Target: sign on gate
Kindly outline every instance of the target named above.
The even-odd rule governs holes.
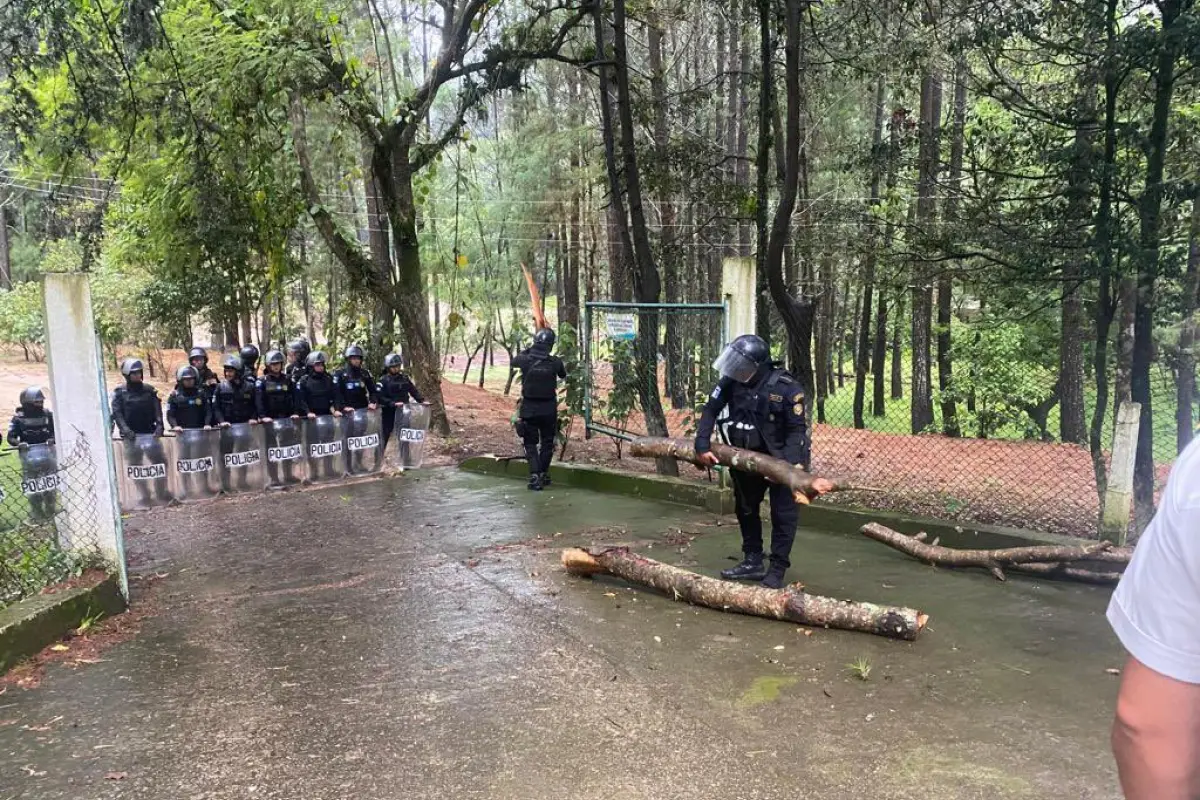
[[[614,313],[606,315],[606,331],[609,339],[619,341],[631,341],[636,339],[636,326],[634,314],[630,313]]]

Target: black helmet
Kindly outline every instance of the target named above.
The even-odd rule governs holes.
[[[281,365],[285,363],[285,358],[283,353],[278,350],[270,350],[265,357],[265,363],[268,367],[273,364],[279,364]]]
[[[181,383],[188,378],[198,382],[199,378],[199,373],[197,369],[190,365],[186,365],[179,368],[176,373],[176,377],[177,383]]]
[[[401,354],[392,353],[385,356],[384,365],[385,369],[389,369],[392,367],[401,367],[403,363]]]
[[[364,352],[363,348],[357,345],[351,345],[345,349],[343,357],[346,361],[353,357],[364,358]]]
[[[190,350],[188,356],[189,363],[190,362],[198,358],[203,359],[206,364],[208,359],[207,351],[203,348],[199,347],[195,347]]]
[[[556,336],[553,330],[546,328],[542,328],[537,331],[534,336],[534,344],[542,346],[551,349],[555,346]]]
[[[21,406],[25,407],[44,404],[45,398],[44,392],[40,386],[35,385],[26,388],[20,393],[19,400]]]
[[[287,349],[291,352],[299,354],[303,357],[306,357],[311,350],[310,344],[306,338],[301,337],[288,344]]]
[[[750,383],[758,373],[762,366],[770,361],[770,350],[765,340],[756,335],[743,335],[730,342],[712,366],[723,376],[744,384]]]
[[[144,372],[144,367],[143,363],[140,359],[132,358],[126,358],[121,365],[121,372],[123,376],[127,378],[134,372]]]
[[[258,349],[254,344],[249,344],[240,348],[239,355],[244,364],[252,367],[257,363],[260,354]]]
[[[306,358],[306,366],[310,368],[318,364],[325,365],[327,362],[327,358],[324,352],[320,351],[312,351]]]
[[[224,357],[222,364],[223,370],[232,370],[240,374],[244,369],[244,364],[242,360],[238,355],[231,354]]]

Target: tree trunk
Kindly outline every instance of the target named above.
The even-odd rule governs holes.
[[[723,611],[732,611],[821,628],[831,628],[862,632],[903,640],[914,640],[928,622],[928,615],[912,609],[840,600],[806,594],[798,583],[778,590],[710,578],[637,555],[623,547],[592,551],[574,548],[563,551],[562,564],[569,573],[584,576],[611,574],[636,584],[651,587],[679,601]]]
[[[890,397],[894,400],[903,399],[902,359],[903,351],[903,344],[902,335],[903,331],[904,303],[905,296],[903,290],[898,290],[893,318],[892,342],[891,347],[892,353]]]
[[[1192,440],[1194,431],[1194,417],[1193,408],[1196,380],[1194,351],[1197,335],[1196,311],[1200,289],[1200,197],[1193,198],[1189,230],[1189,249],[1186,274],[1183,286],[1182,309],[1183,319],[1180,332],[1176,362],[1177,384],[1176,423],[1177,453],[1181,453]]]
[[[1063,267],[1060,349],[1059,353],[1060,437],[1063,442],[1083,444],[1087,439],[1084,387],[1084,349],[1086,337],[1082,290],[1084,269],[1079,265],[1089,243],[1085,232],[1075,237],[1079,255],[1069,257]],[[1078,104],[1089,121],[1078,126],[1074,138],[1074,149],[1069,170],[1069,183],[1067,197],[1067,219],[1074,228],[1082,232],[1088,229],[1092,181],[1093,119],[1095,115],[1095,76],[1087,73]]]
[[[613,36],[614,66],[600,68],[602,86],[607,85],[609,69],[614,73],[617,95],[617,115],[619,122],[626,193],[629,203],[630,226],[621,225],[622,243],[632,265],[635,296],[639,303],[656,303],[660,301],[661,287],[658,270],[653,258],[642,201],[636,149],[632,98],[629,83],[624,0],[615,0],[613,7]],[[639,376],[637,388],[648,434],[666,437],[668,431],[658,386],[657,366],[659,315],[655,312],[641,314],[636,345]],[[614,203],[619,202],[614,132],[611,109],[602,107],[602,125],[604,132],[606,159]],[[597,5],[595,16],[598,52],[604,52],[603,17],[601,9]],[[657,463],[658,474],[678,475],[677,463],[672,459],[660,459]]]
[[[867,251],[864,258],[861,307],[861,314],[858,326],[857,351],[853,408],[853,424],[856,429],[865,429],[865,398],[867,374],[870,370],[872,306],[872,301],[875,289],[875,277],[880,241],[880,234],[877,213],[881,202],[884,108],[886,93],[885,77],[881,74],[876,78],[872,135],[871,176],[869,189],[871,207],[868,213]],[[874,368],[877,376],[881,374],[883,359],[879,354],[877,345]]]
[[[1134,502],[1137,531],[1145,530],[1153,516],[1156,473],[1153,442],[1153,411],[1150,372],[1154,357],[1153,332],[1161,242],[1161,209],[1164,192],[1163,179],[1177,55],[1180,46],[1179,23],[1183,0],[1165,0],[1159,4],[1162,16],[1162,24],[1155,76],[1155,97],[1152,119],[1146,144],[1147,160],[1145,186],[1139,202],[1139,267],[1135,316],[1131,386],[1132,400],[1141,404],[1140,423],[1134,473]]]
[[[887,359],[888,305],[886,294],[887,286],[880,285],[877,292],[876,305],[876,314],[872,360],[873,374],[872,416],[881,418],[886,417],[885,375],[888,366]]]
[[[952,307],[953,273],[944,268],[939,275],[937,283],[937,332],[936,339],[938,370],[938,383],[941,396],[940,406],[942,414],[943,432],[947,437],[959,437],[960,433],[953,387],[952,342]],[[953,116],[945,209],[946,219],[953,225],[958,218],[965,143],[965,122],[967,103],[968,66],[965,52],[956,57]]]
[[[931,378],[931,362],[932,277],[927,265],[917,259],[912,265],[911,347],[912,351],[911,378],[911,430],[913,434],[922,433],[934,424]],[[935,224],[936,187],[938,178],[942,84],[938,68],[931,64],[922,80],[920,115],[920,136],[918,162],[919,179],[917,192],[916,219],[919,237],[924,238],[932,235]]]
[[[381,202],[382,195],[372,163],[372,149],[369,143],[364,141],[361,159],[368,230],[368,245],[372,264],[381,282],[391,286],[394,279],[390,239],[387,228],[387,216]],[[370,332],[369,352],[373,358],[381,359],[383,354],[392,352],[395,345],[393,312],[387,300],[377,294],[372,301],[373,305]]]
[[[9,215],[5,197],[0,192],[0,288],[7,290],[12,289],[11,246],[9,228]]]

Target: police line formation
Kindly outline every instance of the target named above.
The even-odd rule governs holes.
[[[401,469],[421,466],[429,420],[429,405],[403,369],[400,355],[390,354],[384,359],[385,374],[377,381],[363,365],[364,352],[357,344],[346,349],[341,367],[330,374],[326,356],[301,339],[289,344],[287,358],[279,349],[267,352],[262,375],[257,374],[258,349],[251,345],[222,359],[223,380],[208,368],[206,351],[198,347],[189,352],[189,364],[177,370],[175,388],[166,401],[166,421],[157,391],[144,382],[142,361],[127,358],[120,367],[126,383],[114,391],[110,410],[121,444],[114,447],[121,506],[129,510],[306,482],[321,483],[381,470],[387,443],[395,436]],[[712,365],[720,376],[703,409],[694,446],[702,464],[717,465],[710,443],[715,431],[735,447],[761,452],[807,468],[811,459],[804,393],[798,381],[771,357],[766,341],[747,334],[731,341]],[[724,579],[758,581],[769,588],[783,587],[798,520],[798,508],[790,489],[756,474],[735,470],[731,473],[744,560],[720,574]],[[529,490],[548,488],[557,427],[557,386],[567,375],[564,362],[553,354],[555,333],[544,327],[536,332],[532,345],[514,357],[513,366],[522,372],[522,393],[516,429],[522,439],[529,466]],[[21,405],[11,423],[7,441],[21,451],[25,491],[34,517],[51,515],[60,480],[54,460],[52,415],[38,386],[22,391]],[[769,564],[764,554],[761,503],[769,494],[772,531]]]

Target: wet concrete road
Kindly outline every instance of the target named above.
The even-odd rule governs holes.
[[[1105,590],[931,570],[859,536],[801,532],[792,575],[820,594],[913,604],[933,614],[931,630],[916,644],[823,630],[806,636],[793,625],[690,608],[609,580],[570,579],[555,566],[560,544],[580,543],[579,530],[611,524],[629,531],[592,534],[602,540],[637,539],[650,555],[703,570],[721,568],[739,548],[735,529],[702,512],[563,489],[531,496],[518,483],[442,470],[396,480],[157,512],[127,521],[137,572],[171,574],[159,587],[158,612],[136,639],[109,650],[101,663],[77,669],[53,667],[39,689],[0,694],[0,798],[511,798],[515,799],[724,798],[1119,798],[1106,741],[1120,653],[1103,620]],[[873,667],[867,682],[851,676],[845,665],[861,657]]]

